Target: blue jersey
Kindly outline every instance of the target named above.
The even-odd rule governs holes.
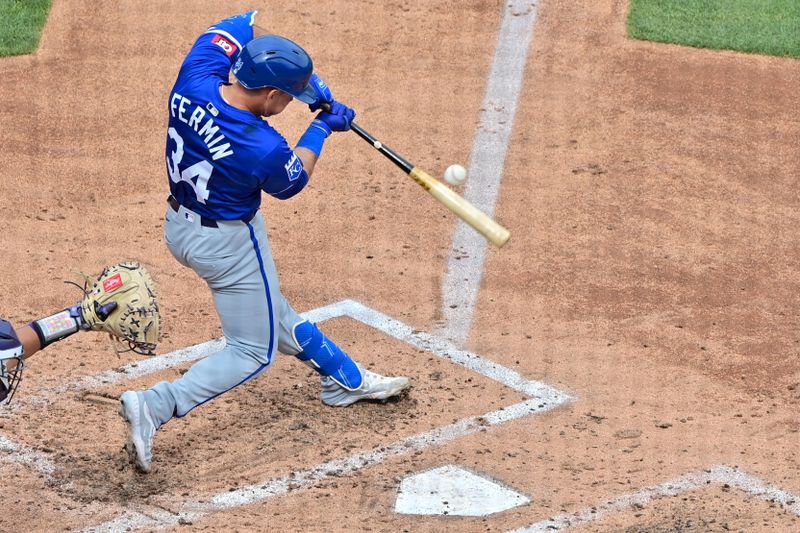
[[[225,19],[211,27],[197,39],[182,65],[169,99],[169,123],[166,147],[166,161],[171,192],[183,206],[213,220],[249,220],[260,207],[262,190],[280,199],[289,198],[301,190],[309,180],[300,160],[281,134],[260,117],[228,105],[220,94],[220,86],[228,82],[230,69],[244,45],[253,38],[253,20],[255,11]]]

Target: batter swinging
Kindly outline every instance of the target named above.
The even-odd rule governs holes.
[[[260,207],[262,190],[279,199],[288,199],[304,189],[327,137],[334,131],[347,131],[356,112],[333,99],[330,89],[313,71],[312,59],[300,46],[283,37],[268,35],[253,25],[254,11],[220,21],[199,37],[184,60],[169,98],[166,162],[170,188],[165,227],[165,242],[176,259],[202,277],[211,289],[226,341],[226,348],[194,364],[178,381],[159,383],[144,392],[128,391],[121,395],[120,413],[130,427],[126,449],[141,471],[151,471],[153,437],[157,429],[173,417],[183,417],[194,408],[251,379],[269,366],[276,351],[296,356],[321,374],[321,400],[331,406],[346,406],[363,399],[387,399],[409,386],[407,377],[383,377],[362,368],[311,323],[302,319],[282,295]],[[294,97],[316,111],[322,103],[330,103],[330,112],[319,112],[293,150],[279,133],[261,118],[281,113]],[[228,83],[230,72],[236,80]]]

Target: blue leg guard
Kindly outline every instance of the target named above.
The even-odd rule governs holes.
[[[358,366],[350,357],[328,338],[312,323],[305,321],[295,325],[293,332],[297,344],[302,350],[296,357],[310,366],[323,376],[328,376],[347,390],[356,390],[362,385],[362,374]]]

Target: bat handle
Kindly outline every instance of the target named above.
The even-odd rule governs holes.
[[[414,166],[408,161],[393,150],[385,145],[371,134],[354,122],[351,122],[350,127],[356,134],[380,152],[397,166],[402,169],[405,173],[410,174]],[[328,102],[322,102],[319,107],[326,112],[330,112],[331,107]]]

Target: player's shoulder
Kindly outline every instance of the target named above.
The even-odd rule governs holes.
[[[271,125],[267,121],[257,118],[254,124],[252,124],[253,129],[245,128],[245,135],[252,135],[257,139],[256,144],[258,148],[259,157],[269,158],[272,153],[278,148],[282,149],[289,146],[284,136]]]
[[[188,53],[181,67],[179,75],[189,77],[212,77],[226,79],[231,66],[238,57],[244,45],[253,38],[253,22],[256,12],[252,11],[221,20],[214,24],[198,36]]]
[[[281,144],[289,145],[282,133],[276,129],[266,120],[259,120],[263,125],[264,132],[268,139],[276,145]]]

